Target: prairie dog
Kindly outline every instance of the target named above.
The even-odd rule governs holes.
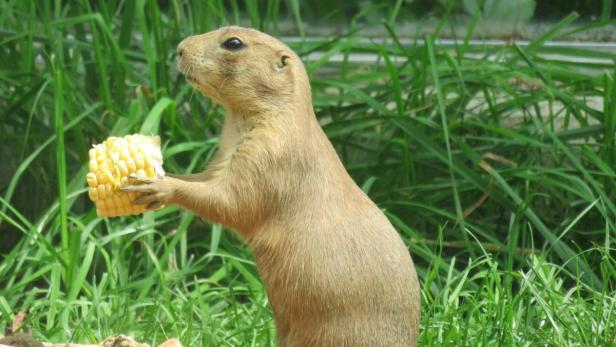
[[[309,80],[302,62],[294,52],[275,38],[255,30],[238,27],[225,27],[214,31],[186,38],[178,46],[179,68],[190,84],[225,109],[225,121],[217,154],[206,171],[192,175],[170,175],[160,179],[141,179],[143,184],[129,186],[123,190],[144,193],[136,202],[153,208],[160,204],[178,204],[211,221],[222,223],[241,234],[252,251],[258,271],[264,283],[276,322],[279,345],[287,347],[312,346],[416,346],[420,316],[420,290],[415,269],[407,248],[386,217],[349,176],[317,121],[313,110]]]

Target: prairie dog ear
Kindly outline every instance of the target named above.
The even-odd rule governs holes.
[[[288,55],[282,52],[278,53],[278,58],[274,68],[276,72],[280,71],[285,70],[289,65],[291,57]]]

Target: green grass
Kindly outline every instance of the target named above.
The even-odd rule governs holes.
[[[546,41],[565,38],[577,16],[571,15],[526,47],[477,48],[466,43],[447,50],[435,44],[433,37],[420,37],[415,45],[401,45],[398,35],[413,38],[413,33],[395,33],[396,5],[385,19],[392,44],[361,41],[361,16],[351,25],[349,33],[332,40],[292,43],[293,48],[304,58],[314,51],[324,53],[324,58],[305,62],[312,77],[314,103],[319,119],[354,179],[382,207],[411,249],[423,288],[421,346],[607,346],[616,343],[616,262],[614,247],[616,216],[616,157],[615,146],[616,112],[615,53],[543,46]],[[108,136],[139,132],[160,134],[164,141],[165,168],[170,172],[196,172],[206,165],[216,148],[223,112],[191,89],[175,69],[175,46],[183,37],[242,19],[275,34],[280,17],[302,21],[299,1],[232,1],[190,2],[172,1],[162,9],[154,1],[48,2],[14,1],[0,2],[0,197],[0,331],[5,329],[19,309],[28,311],[27,327],[38,338],[57,341],[97,341],[111,334],[124,333],[153,344],[169,337],[179,337],[186,346],[274,346],[275,328],[264,291],[247,248],[233,234],[174,207],[135,218],[98,219],[85,193],[87,149]],[[348,58],[352,51],[377,55],[379,64],[353,64]],[[545,52],[571,58],[600,57],[608,62],[573,62],[544,56]],[[337,53],[344,55],[341,63],[329,60]],[[615,23],[589,23],[588,28]]]

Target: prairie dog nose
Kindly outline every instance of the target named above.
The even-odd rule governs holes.
[[[189,45],[189,41],[191,37],[188,37],[180,42],[177,47],[177,53],[179,58],[182,58],[186,53]]]
[[[177,53],[180,58],[182,58],[184,55],[186,51],[187,42],[187,39],[184,39],[178,44],[177,49]]]

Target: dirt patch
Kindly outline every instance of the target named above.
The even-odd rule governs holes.
[[[3,345],[17,347],[44,347],[44,345],[27,334],[20,333],[10,336],[5,337],[0,339],[0,346]]]
[[[59,343],[47,343],[38,341],[29,335],[21,333],[5,337],[0,339],[0,347],[150,347],[150,345],[145,343],[139,343],[129,336],[119,335],[111,336],[107,338],[99,345],[89,344]],[[166,341],[157,347],[183,347],[177,339],[171,339]]]

